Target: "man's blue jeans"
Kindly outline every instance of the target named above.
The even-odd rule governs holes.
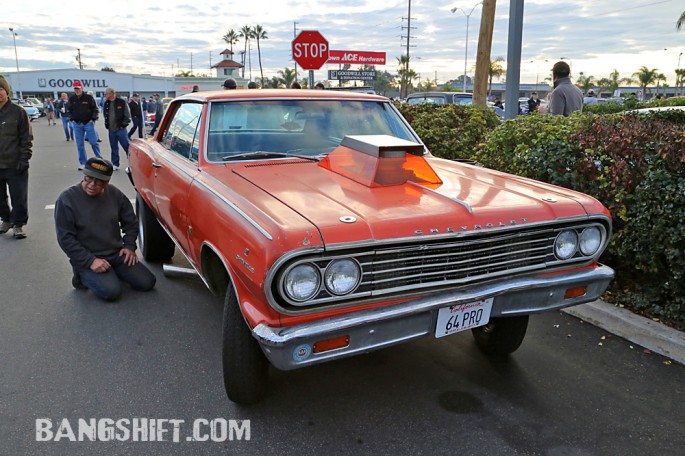
[[[74,133],[76,141],[78,153],[78,159],[81,167],[85,167],[87,159],[85,148],[85,143],[84,139],[87,138],[89,143],[93,150],[94,155],[99,158],[102,158],[98,142],[98,136],[95,130],[95,126],[93,121],[89,121],[88,123],[84,124],[72,122],[74,129]]]
[[[69,139],[74,140],[74,129],[69,117],[62,114],[61,116],[62,124],[65,134],[67,142]]]
[[[107,301],[112,301],[116,299],[121,295],[122,289],[121,281],[128,283],[135,290],[144,291],[148,291],[152,289],[156,282],[156,278],[152,272],[143,264],[139,262],[133,266],[128,266],[124,261],[124,257],[117,254],[105,257],[112,267],[106,273],[97,273],[89,269],[73,271],[79,275],[83,285],[89,289],[100,298]]]
[[[143,138],[143,118],[141,117],[133,117],[132,120],[133,127],[129,130],[128,134],[129,140],[137,129],[138,132],[138,136],[139,138]]]
[[[0,218],[4,222],[8,222],[15,226],[22,226],[26,224],[28,220],[28,169],[21,173],[14,168],[0,169]],[[11,209],[8,199],[8,189],[11,202]]]
[[[116,130],[108,129],[109,140],[111,149],[111,159],[113,166],[118,167],[120,166],[120,160],[118,146],[120,143],[127,157],[129,153],[129,139],[126,128],[121,128]]]

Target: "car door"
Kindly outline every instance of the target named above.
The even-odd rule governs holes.
[[[190,185],[198,172],[197,153],[197,145],[199,141],[199,126],[204,104],[195,102],[175,103],[173,116],[160,136],[161,151],[157,155],[155,163],[154,195],[159,216],[163,224],[184,251],[188,253],[188,227],[186,213]]]

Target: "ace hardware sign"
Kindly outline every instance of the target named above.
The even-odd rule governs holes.
[[[292,51],[293,59],[305,70],[319,70],[329,58],[329,45],[327,40],[317,31],[302,31],[292,42]]]

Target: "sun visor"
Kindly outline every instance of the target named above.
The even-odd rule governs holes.
[[[423,145],[387,135],[357,135],[344,137],[340,145],[319,162],[320,166],[369,187],[400,185],[409,181],[424,185],[441,185],[442,181],[423,157],[424,149]]]

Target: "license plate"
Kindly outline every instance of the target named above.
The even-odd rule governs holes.
[[[455,305],[439,309],[435,333],[435,337],[438,338],[477,327],[487,324],[489,320],[493,302],[493,297],[487,299],[469,303]]]

